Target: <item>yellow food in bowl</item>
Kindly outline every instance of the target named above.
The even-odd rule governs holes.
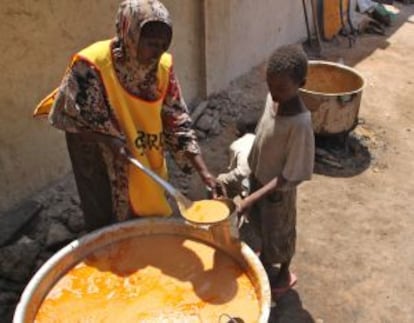
[[[188,209],[182,214],[184,218],[192,222],[201,223],[212,223],[221,221],[227,218],[230,214],[230,210],[228,206],[225,202],[218,200],[202,200],[198,201],[195,201],[189,209]]]

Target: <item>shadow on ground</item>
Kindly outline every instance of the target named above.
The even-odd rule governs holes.
[[[316,145],[315,164],[314,173],[334,177],[352,177],[360,174],[370,167],[372,159],[372,155],[364,138],[354,133],[352,133],[344,138],[332,137],[328,137],[316,138]]]
[[[305,309],[304,309],[299,295],[297,291],[292,289],[287,292],[277,301],[277,306],[273,307],[270,314],[269,323],[314,323],[315,321],[310,313]]]

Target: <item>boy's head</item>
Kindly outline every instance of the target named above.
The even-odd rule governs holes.
[[[299,45],[287,45],[279,48],[273,53],[268,62],[267,71],[267,83],[274,102],[282,103],[296,96],[298,89],[305,84],[307,72],[308,62],[307,55]]]
[[[246,112],[240,117],[239,118],[236,123],[237,135],[240,137],[246,134],[246,133],[250,133],[254,134],[258,121],[258,117],[256,113],[250,112]]]

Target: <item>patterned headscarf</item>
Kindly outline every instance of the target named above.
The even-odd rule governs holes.
[[[152,92],[156,87],[156,70],[158,65],[156,61],[152,66],[140,66],[136,56],[136,53],[142,27],[148,22],[163,22],[171,28],[172,24],[170,19],[169,12],[163,4],[157,0],[123,0],[119,7],[116,19],[116,35],[112,50],[115,58],[115,68],[122,84],[131,92],[145,99],[152,100],[156,99],[157,94]]]
[[[165,7],[162,3],[157,0],[124,0],[119,7],[116,19],[116,41],[123,51],[128,55],[128,45],[138,45],[141,29],[147,22],[154,21],[162,22],[171,27],[171,22],[168,10]]]

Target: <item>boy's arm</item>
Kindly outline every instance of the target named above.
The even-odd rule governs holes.
[[[237,167],[226,173],[219,174],[219,176],[217,178],[218,181],[222,183],[227,185],[230,183],[240,183],[244,178],[248,177],[248,173],[247,175],[245,171],[244,173],[239,167]]]
[[[288,182],[283,176],[279,176],[274,178],[261,188],[248,196],[239,203],[238,208],[238,214],[242,214],[245,212],[253,205],[258,201],[267,196],[268,194],[277,190],[282,190]]]

